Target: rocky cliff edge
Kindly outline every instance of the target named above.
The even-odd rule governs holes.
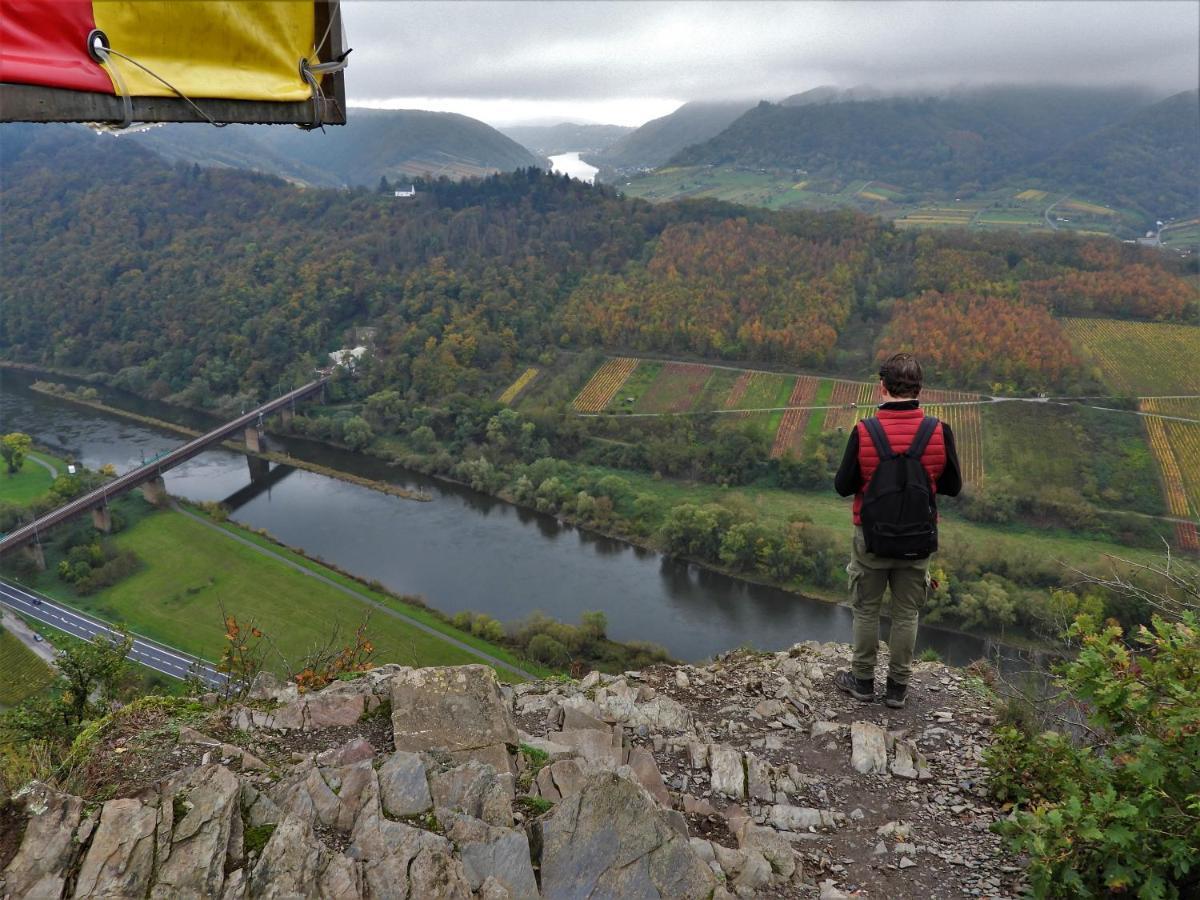
[[[987,828],[1002,813],[988,802],[981,758],[994,719],[973,678],[931,662],[918,665],[906,710],[859,704],[833,690],[831,675],[849,659],[846,646],[807,643],[773,655],[734,651],[705,666],[658,666],[639,672],[502,687],[486,666],[417,669],[388,665],[307,695],[262,675],[241,704],[146,698],[114,714],[78,740],[67,779],[76,795],[34,782],[19,791],[0,825],[0,897],[305,898],[573,898],[876,897],[880,898],[1007,897],[1021,892],[1020,871]]]

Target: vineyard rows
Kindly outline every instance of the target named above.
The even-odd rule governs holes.
[[[614,358],[606,361],[596,372],[572,402],[577,412],[598,413],[607,407],[620,388],[638,366],[639,360],[635,358]]]
[[[878,384],[755,371],[726,370],[695,363],[648,363],[638,369],[638,359],[617,357],[604,363],[574,401],[576,411],[595,414],[609,408],[624,385],[629,384],[625,392],[638,398],[630,408],[638,413],[663,414],[729,409],[733,417],[762,419],[770,428],[772,417],[776,423],[770,455],[778,459],[789,453],[803,456],[809,439],[820,431],[848,431],[863,417],[872,414],[880,401]],[[921,395],[929,413],[947,421],[954,430],[964,481],[977,484],[984,475],[982,414],[978,405],[950,405],[980,400],[978,394],[930,389]],[[778,408],[815,406],[818,395],[825,410]],[[772,414],[755,413],[751,410],[777,410]]]
[[[953,432],[964,483],[977,484],[982,480],[984,473],[983,459],[982,414],[980,405],[976,403],[969,405],[945,405],[979,400],[979,395],[962,392],[930,389],[922,392],[923,406],[928,414],[936,416],[949,424]]]
[[[771,458],[779,458],[790,452],[800,457],[804,452],[805,431],[809,418],[813,411],[806,409],[789,409],[784,412],[772,446]],[[811,405],[816,396],[821,379],[807,376],[798,376],[788,402],[788,406],[800,406]]]
[[[879,402],[879,387],[877,383],[839,381],[835,381],[830,400],[831,409],[826,411],[824,426],[824,431],[849,431],[862,418],[872,413]]]
[[[1186,422],[1163,418],[1147,417],[1145,421],[1151,438],[1151,446],[1162,471],[1167,495],[1168,507],[1174,515],[1195,519],[1200,518],[1200,422]],[[1200,401],[1181,399],[1147,399],[1140,402],[1142,411],[1183,418],[1200,419]],[[1182,547],[1200,550],[1200,539],[1195,525],[1177,524],[1177,533]]]
[[[743,372],[735,382],[724,404],[724,409],[735,409],[739,407],[742,399],[749,387],[751,379],[755,376],[762,373],[747,372]]]
[[[1085,346],[1097,360],[1108,384],[1117,391],[1129,396],[1200,393],[1200,366],[1183,364],[1185,360],[1194,360],[1200,356],[1200,326],[1097,319],[1067,318],[1060,320],[1068,336]]]
[[[539,370],[535,367],[530,367],[509,386],[499,397],[499,402],[505,405],[510,404],[517,396],[537,375]]]

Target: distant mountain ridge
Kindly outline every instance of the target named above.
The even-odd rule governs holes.
[[[686,147],[671,156],[670,165],[786,170],[808,179],[874,179],[901,185],[908,193],[953,196],[1025,180],[1044,185],[1070,184],[1088,195],[1157,215],[1179,215],[1195,211],[1200,138],[1195,91],[1158,101],[1137,89],[995,88],[959,92],[944,96],[853,99],[854,93],[820,88],[775,104],[763,101],[707,141]]]
[[[382,176],[392,181],[444,175],[459,178],[530,167],[549,168],[549,162],[483,122],[459,114],[411,110],[376,110],[351,108],[347,125],[312,133],[281,126],[231,126],[218,130],[203,125],[169,125],[119,138],[137,143],[169,160],[253,170],[277,175],[291,181],[317,186],[374,186]]]
[[[840,102],[849,102],[882,99],[886,96],[884,91],[868,86],[862,86],[844,89],[833,86],[822,86],[792,95],[780,101],[780,105],[794,107]]]
[[[689,146],[715,137],[753,105],[749,101],[732,102],[690,102],[666,116],[651,120],[614,143],[603,151],[587,155],[586,161],[601,168],[602,173],[655,168],[664,164],[673,156]]]
[[[1110,198],[1114,205],[1138,207],[1155,216],[1183,217],[1200,211],[1200,90],[1179,93],[1140,110],[1122,121],[1099,130],[1069,145],[1029,170],[1032,184],[1054,186]]]
[[[583,124],[567,122],[548,126],[540,125],[510,126],[497,129],[535,154],[551,156],[569,152],[592,153],[601,152],[626,135],[635,130],[634,127],[608,124]]]

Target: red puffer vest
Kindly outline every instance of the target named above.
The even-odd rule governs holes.
[[[909,448],[925,415],[922,409],[907,409],[901,410],[880,408],[876,414],[884,429],[894,453],[903,453]],[[861,525],[861,508],[864,491],[880,461],[879,455],[864,424],[860,421],[857,425],[858,433],[858,457],[863,481],[853,503],[853,524]],[[936,494],[936,480],[946,466],[946,453],[942,425],[939,421],[922,456],[922,463],[929,478],[931,490]]]

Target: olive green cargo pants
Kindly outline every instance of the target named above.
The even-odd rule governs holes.
[[[861,527],[855,526],[851,559],[847,567],[853,623],[854,643],[852,670],[856,678],[873,680],[875,672],[881,607],[885,589],[891,589],[891,629],[887,640],[890,656],[889,675],[896,683],[906,685],[909,680],[920,615],[927,598],[929,558],[915,561],[883,558],[867,552]]]

